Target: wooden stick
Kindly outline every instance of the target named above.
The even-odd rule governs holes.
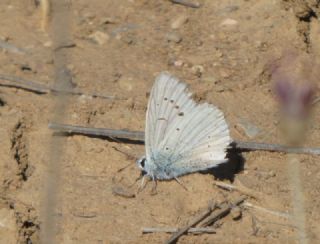
[[[169,0],[173,3],[178,4],[188,7],[195,8],[199,8],[200,6],[200,4],[199,3],[195,3],[185,0]]]
[[[187,225],[186,226],[179,229],[180,230],[176,232],[164,243],[169,244],[171,244],[176,242],[179,238],[179,237],[188,232],[188,230],[192,227],[193,227],[199,223],[204,219],[209,216],[212,211],[216,208],[216,205],[211,203],[210,202],[206,210],[200,215],[193,220]]]
[[[52,129],[56,131],[63,132],[71,134],[80,134],[90,136],[97,136],[115,138],[144,142],[144,132],[140,131],[118,130],[102,128],[94,128],[79,126],[63,124],[55,123],[52,122],[48,125],[50,129]],[[290,147],[283,145],[252,142],[247,142],[235,140],[233,142],[235,148],[243,150],[252,150],[252,151],[256,150],[269,151],[290,153],[303,154],[309,154],[320,155],[320,148],[312,148]]]
[[[0,84],[0,86],[13,87],[18,88],[37,93],[38,94],[47,94],[51,92],[54,93],[63,93],[73,95],[83,95],[92,97],[96,98],[111,99],[121,99],[114,96],[110,96],[97,94],[87,94],[81,91],[72,89],[73,90],[63,90],[49,86],[41,84],[42,83],[17,77],[9,75],[4,75],[0,74],[0,80],[4,80],[13,82],[13,84]]]
[[[180,230],[178,228],[170,227],[148,227],[146,228],[142,228],[142,232],[143,234],[154,233],[159,233],[163,232],[170,233],[174,233]],[[196,228],[191,228],[186,232],[191,233],[216,233],[215,229],[213,228],[205,228],[199,227],[201,228],[194,227]]]
[[[205,227],[212,224],[221,218],[229,213],[234,206],[237,206],[241,204],[245,201],[247,197],[246,196],[242,196],[236,200],[232,203],[227,205],[228,206],[221,207],[223,208],[216,212],[215,212],[210,216],[208,218],[205,222],[201,224],[201,227]]]

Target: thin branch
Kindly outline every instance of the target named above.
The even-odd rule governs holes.
[[[88,94],[78,90],[73,89],[71,90],[63,90],[56,88],[50,86],[44,85],[39,82],[28,80],[21,78],[9,75],[4,75],[0,74],[0,80],[4,80],[9,81],[14,83],[12,84],[0,84],[0,86],[13,87],[37,93],[38,94],[47,94],[51,92],[54,93],[63,93],[73,95],[79,95],[79,96],[83,95],[92,97],[96,98],[111,99],[121,99],[114,96],[109,96],[97,94]]]
[[[282,152],[286,153],[305,154],[309,154],[320,155],[320,148],[313,148],[305,147],[307,148],[297,147],[292,147],[284,145],[263,143],[251,142],[238,141],[234,141],[236,148],[251,150],[260,150],[265,151]]]
[[[237,206],[241,204],[245,201],[247,197],[245,196],[241,196],[241,197],[226,206],[222,207],[219,211],[215,212],[210,216],[208,218],[205,222],[201,224],[201,227],[205,227],[210,225],[212,224],[229,213],[233,207]]]
[[[200,4],[198,3],[194,3],[187,0],[170,0],[171,2],[175,4],[179,4],[187,7],[195,8],[199,8],[200,6]]]
[[[178,228],[170,227],[148,227],[146,228],[142,228],[142,232],[143,234],[164,232],[167,233],[174,233],[180,230]],[[199,228],[195,227],[197,228],[192,228],[188,229],[187,233],[216,233],[215,229],[213,228],[203,228],[201,227]]]
[[[280,217],[288,219],[291,217],[290,214],[284,212],[276,211],[265,208],[258,206],[251,204],[253,203],[245,202],[243,205],[248,208],[254,209],[257,210],[270,214]]]
[[[187,225],[186,226],[181,228],[178,232],[174,233],[165,243],[167,244],[171,244],[176,242],[179,238],[179,237],[188,232],[188,230],[192,227],[193,227],[199,223],[207,217],[208,217],[213,210],[216,209],[216,205],[212,203],[209,203],[207,209],[200,215],[194,219]]]
[[[55,123],[49,123],[49,128],[59,132],[63,132],[71,134],[80,134],[88,136],[97,136],[115,138],[144,142],[144,132],[140,131],[119,130],[100,128],[94,128],[79,126]],[[297,147],[290,147],[285,145],[275,144],[260,143],[254,142],[247,142],[235,140],[233,142],[235,148],[243,150],[255,150],[270,151],[290,153],[303,154],[309,154],[320,155],[320,148],[311,148],[305,147],[307,148]]]

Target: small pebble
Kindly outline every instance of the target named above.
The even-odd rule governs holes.
[[[47,48],[52,47],[52,41],[48,41],[43,44],[44,47],[49,47]]]
[[[131,78],[127,79],[122,79],[118,80],[118,83],[121,89],[128,91],[131,91],[133,88],[133,82]]]
[[[214,87],[214,89],[215,91],[220,93],[225,91],[226,90],[224,86],[220,84],[216,84]]]
[[[185,15],[180,15],[182,16],[178,16],[171,24],[171,28],[174,29],[178,29],[184,24],[188,22],[188,17]]]
[[[221,12],[228,13],[236,11],[239,9],[239,6],[235,5],[231,5],[229,6],[228,6],[221,10]]]
[[[204,67],[201,65],[195,65],[193,66],[192,66],[191,70],[193,74],[199,77],[201,76],[204,71]]]
[[[178,33],[170,32],[172,33],[168,33],[166,36],[167,41],[170,42],[180,43],[182,40],[181,34],[180,36]]]
[[[217,84],[219,80],[215,77],[213,76],[205,76],[204,78],[203,76],[201,80],[204,82],[208,83]]]
[[[95,32],[90,35],[89,34],[89,39],[93,40],[95,42],[100,45],[104,45],[110,38],[108,34],[100,31],[97,31]]]
[[[89,20],[92,20],[96,18],[96,15],[93,13],[88,12],[84,14],[83,17]]]
[[[233,19],[228,18],[224,20],[223,20],[220,25],[221,26],[233,26],[238,24],[238,21],[237,21]]]
[[[100,22],[100,25],[113,24],[117,22],[112,18],[110,17],[104,17],[106,18],[102,18]]]
[[[184,64],[185,63],[181,60],[177,60],[173,62],[173,65],[176,67],[182,67]]]
[[[131,192],[127,189],[126,189],[121,186],[113,186],[112,188],[112,192],[115,196],[116,195],[127,198],[134,198],[135,196],[135,194]]]
[[[237,124],[242,130],[243,128],[243,130],[246,135],[247,136],[252,139],[253,138],[257,136],[260,132],[260,129],[248,121],[244,119],[241,118]]]
[[[268,175],[271,177],[275,177],[276,175],[276,173],[272,170],[268,172]]]
[[[221,69],[219,72],[221,77],[224,78],[229,78],[231,74],[229,73],[231,72],[227,72],[229,71],[225,69]]]
[[[231,211],[231,215],[234,221],[235,220],[239,220],[242,216],[242,212],[240,208],[236,206],[237,207],[232,208]]]

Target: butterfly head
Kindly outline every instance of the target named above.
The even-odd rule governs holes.
[[[146,173],[145,166],[146,161],[146,157],[144,156],[142,157],[136,161],[137,166],[145,173]]]

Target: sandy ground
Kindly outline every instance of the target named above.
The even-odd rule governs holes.
[[[65,111],[59,122],[95,127],[137,130],[144,130],[147,97],[155,77],[160,71],[169,71],[188,83],[197,101],[204,101],[217,105],[224,113],[233,138],[238,140],[280,143],[284,141],[278,128],[279,113],[272,87],[270,64],[282,59],[286,51],[293,52],[310,60],[315,61],[320,49],[319,39],[320,35],[317,4],[307,0],[297,1],[251,1],[247,0],[231,1],[199,0],[201,7],[196,9],[174,4],[165,0],[89,0],[70,1],[70,47],[65,49],[67,56],[67,67],[72,77],[72,83],[76,88],[85,92],[116,96],[121,99],[91,98],[87,96],[71,96],[67,99]],[[288,155],[281,153],[254,151],[234,155],[235,160],[211,173],[195,173],[180,178],[190,191],[187,191],[174,181],[158,182],[157,194],[151,195],[152,183],[148,183],[145,190],[131,198],[125,198],[114,194],[112,190],[116,187],[135,193],[140,183],[132,185],[140,173],[132,158],[125,156],[139,157],[144,154],[144,146],[76,135],[61,138],[62,147],[59,180],[55,182],[58,192],[58,203],[56,213],[59,243],[161,243],[169,238],[169,234],[141,234],[141,227],[181,227],[205,209],[210,200],[217,202],[232,201],[241,195],[237,192],[229,192],[214,186],[214,180],[218,178],[226,183],[237,185],[241,184],[255,193],[259,198],[248,200],[254,205],[291,216],[293,212],[292,189],[290,182]],[[0,243],[39,243],[43,220],[41,213],[48,165],[53,156],[51,151],[52,133],[47,126],[54,117],[54,108],[57,96],[50,94],[37,94],[25,90],[0,86]],[[51,32],[46,33],[40,29],[41,13],[34,1],[2,0],[0,10],[0,40],[20,48],[22,52],[2,48],[0,58],[0,73],[37,81],[43,84],[54,85],[54,68],[56,60]],[[179,239],[179,243],[298,243],[297,222],[293,219],[279,216],[258,210],[242,208],[242,217],[236,221],[229,215],[215,223],[216,234],[186,235]],[[317,156],[298,155],[305,206],[306,232],[309,243],[320,243],[320,186],[320,169]],[[319,106],[315,105],[308,135],[305,146],[320,147],[319,118]],[[256,132],[252,134],[248,133],[248,126]],[[117,171],[130,163],[126,170]],[[241,156],[245,164],[240,167]],[[9,83],[0,79],[1,84]],[[318,69],[313,61],[314,69]]]

